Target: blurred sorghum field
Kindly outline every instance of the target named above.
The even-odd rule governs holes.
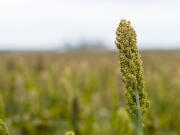
[[[63,135],[66,131],[71,130],[75,131],[77,135],[136,135],[134,123],[130,119],[124,108],[125,105],[124,90],[120,76],[118,54],[117,52],[105,52],[79,52],[57,53],[27,52],[15,53],[0,53],[0,117],[4,119],[10,131],[10,135]],[[146,85],[145,89],[148,93],[151,104],[150,108],[144,118],[144,130],[146,135],[180,135],[180,51],[144,51],[141,52],[145,74]]]

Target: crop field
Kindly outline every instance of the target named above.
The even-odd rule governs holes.
[[[118,51],[82,51],[78,52],[68,52],[64,53],[46,52],[0,52],[0,117],[4,120],[8,127],[10,135],[62,135],[67,131],[73,130],[78,135],[136,135],[136,127],[133,120],[126,111],[126,101],[122,79],[120,73],[118,55]],[[142,51],[141,56],[143,63],[145,78],[145,86],[150,102],[150,108],[143,118],[144,132],[145,135],[180,135],[180,51]]]

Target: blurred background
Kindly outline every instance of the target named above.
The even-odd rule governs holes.
[[[88,0],[84,1],[76,0],[0,0],[0,118],[5,121],[9,129],[11,135],[62,135],[67,131],[72,130],[78,135],[136,135],[136,120],[128,114],[125,108],[126,102],[125,91],[120,73],[119,66],[118,52],[114,43],[115,39],[115,32],[121,19],[125,19],[130,20],[137,33],[138,43],[144,68],[145,78],[145,88],[151,103],[149,110],[143,117],[144,135],[179,135],[180,133],[180,63],[180,14],[180,1],[176,0],[153,0],[149,1],[137,0],[113,0],[109,1],[105,0]]]

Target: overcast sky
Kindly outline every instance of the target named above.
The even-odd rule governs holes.
[[[147,1],[143,0],[0,0],[0,49],[51,49],[64,44],[62,43],[70,43],[75,44],[81,40],[90,41],[102,41],[110,48],[115,48],[114,42],[115,32],[121,18],[130,20],[138,35],[138,46],[141,48],[180,48],[180,0],[151,0]]]

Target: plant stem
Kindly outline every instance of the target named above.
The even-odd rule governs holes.
[[[137,113],[138,117],[137,115],[138,119],[138,135],[143,135],[142,122],[142,116],[140,104],[138,91],[136,87],[136,99],[137,109]]]

